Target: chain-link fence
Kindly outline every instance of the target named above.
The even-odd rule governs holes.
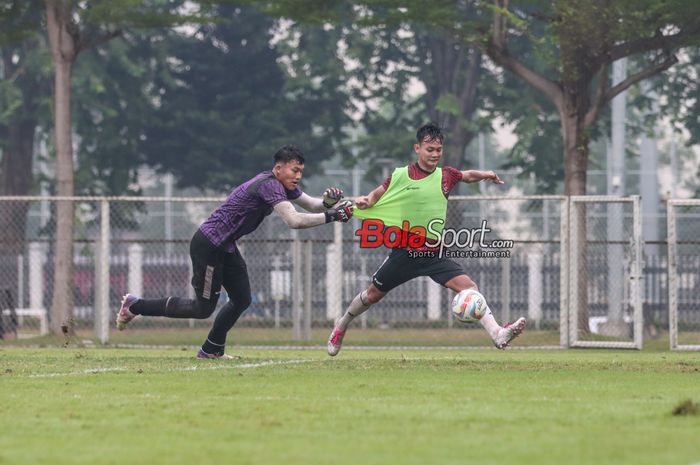
[[[668,237],[668,245],[669,317],[670,346],[672,350],[700,350],[700,200],[670,200],[667,205]]]
[[[209,320],[176,320],[164,318],[138,318],[123,333],[113,329],[113,318],[125,291],[147,298],[171,296],[192,297],[189,242],[197,227],[223,200],[215,198],[75,198],[73,324],[82,337],[123,344],[197,344],[203,339],[216,313]],[[526,316],[529,320],[527,332],[517,341],[520,346],[569,346],[569,289],[571,266],[569,247],[569,199],[559,196],[504,197],[472,196],[450,198],[447,227],[455,230],[456,244],[448,250],[480,288],[499,322]],[[228,338],[232,344],[323,344],[334,322],[358,292],[366,288],[389,251],[384,248],[360,248],[355,233],[361,222],[330,224],[304,230],[290,230],[274,213],[254,232],[237,243],[248,265],[253,301]],[[9,337],[33,337],[47,332],[51,318],[54,268],[52,251],[55,232],[53,217],[55,198],[2,198],[0,208],[5,227],[0,267],[0,301],[3,307],[2,334]],[[490,345],[490,339],[479,325],[464,325],[452,319],[449,305],[454,293],[425,278],[418,278],[395,289],[352,324],[345,344],[388,345],[438,345],[445,346]],[[609,249],[593,240],[587,251],[588,307],[588,330],[595,335],[610,305],[606,260]],[[606,238],[607,226],[597,226],[593,218],[587,225],[599,237]],[[594,218],[618,215],[605,207],[594,206]],[[664,318],[665,301],[647,302]],[[655,275],[666,275],[662,260]],[[622,302],[629,303],[629,291],[623,291]],[[663,289],[655,299],[666,299]],[[579,334],[573,341],[587,339]],[[221,303],[227,298],[222,289]]]

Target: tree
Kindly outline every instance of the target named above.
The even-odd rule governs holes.
[[[122,35],[99,48],[94,48],[83,52],[75,67],[73,82],[74,93],[73,106],[73,128],[80,141],[76,145],[75,188],[77,195],[138,195],[137,172],[144,162],[142,151],[143,123],[152,117],[153,112],[145,90],[152,84],[156,67],[152,63],[161,59],[152,55],[151,39],[168,34],[157,31],[124,31]]]
[[[685,49],[680,63],[672,68],[668,74],[668,79],[655,79],[654,88],[658,95],[665,97],[658,101],[662,114],[671,121],[676,132],[681,133],[683,129],[687,130],[689,136],[686,143],[688,147],[700,144],[700,85],[698,78],[700,71],[700,48]],[[700,170],[696,175],[693,185],[687,186],[695,191],[695,197],[700,196]],[[639,104],[646,103],[645,108],[649,107],[648,99]],[[644,96],[640,95],[637,100],[641,100]],[[692,152],[686,154],[692,157]],[[679,135],[680,140],[683,135]]]
[[[488,73],[482,60],[482,51],[452,35],[447,35],[417,20],[424,10],[433,10],[431,5],[418,5],[425,2],[410,2],[405,14],[401,13],[392,2],[375,1],[354,3],[344,2],[303,2],[279,0],[272,2],[257,2],[265,5],[270,14],[292,19],[302,25],[320,23],[339,32],[339,50],[333,52],[342,54],[353,76],[350,92],[362,115],[363,129],[367,135],[360,141],[365,155],[405,158],[406,146],[412,142],[410,135],[417,126],[430,120],[437,122],[445,128],[449,136],[446,142],[445,163],[456,166],[462,166],[465,148],[486,123],[477,114],[477,110],[484,107],[481,85],[482,77]],[[484,14],[469,3],[453,4],[449,12],[453,17],[468,18]],[[415,101],[406,100],[407,93],[416,82],[423,84],[425,91]]]
[[[432,34],[481,50],[497,64],[510,71],[529,86],[539,91],[560,115],[565,176],[565,192],[571,195],[584,194],[588,145],[594,125],[610,100],[629,87],[669,68],[677,61],[673,53],[683,47],[700,42],[700,4],[678,0],[555,0],[496,0],[486,3],[437,0],[429,4],[415,1],[370,0],[356,3],[352,11],[387,11],[386,16],[395,23],[406,22],[413,29],[420,27]],[[272,11],[318,20],[338,21],[345,1],[326,2],[322,8],[313,1],[306,1],[303,9],[293,2],[277,1]],[[615,86],[610,83],[610,65],[621,58],[635,56],[644,58],[648,65]],[[512,48],[513,40],[530,42],[530,47]],[[517,52],[537,55],[535,61],[529,61]],[[365,23],[376,24],[377,15],[370,15],[369,19],[361,19]],[[474,7],[477,14],[469,16],[460,13]],[[311,4],[320,8],[309,14]]]
[[[48,90],[49,78],[48,65],[49,61],[44,38],[33,25],[41,18],[34,2],[0,2],[0,195],[21,196],[30,194],[33,187],[32,177],[34,142],[39,126],[47,121],[46,114],[47,104],[45,96]],[[17,256],[23,252],[27,213],[30,203],[22,201],[9,201],[0,203],[0,247],[0,288],[14,289],[17,272]]]
[[[582,0],[546,2],[515,2],[511,5],[508,0],[494,0],[493,26],[484,44],[485,50],[494,61],[514,73],[529,85],[543,94],[553,104],[560,116],[564,152],[565,192],[570,195],[584,195],[590,131],[604,107],[617,95],[631,86],[671,67],[677,62],[673,52],[700,39],[700,5],[686,2],[649,0],[640,1],[620,0],[612,2],[601,0]],[[508,45],[508,37],[513,34],[522,35],[531,29],[530,25],[536,22],[543,22],[548,35],[530,40],[538,40],[548,49],[541,52],[552,59],[550,68],[544,73],[533,69],[511,54]],[[611,64],[620,58],[641,55],[647,56],[647,66],[613,87],[609,77]]]
[[[60,196],[72,196],[74,192],[74,180],[71,109],[71,81],[74,64],[80,52],[103,44],[120,35],[125,28],[167,27],[185,23],[205,20],[198,7],[204,12],[206,7],[212,6],[212,2],[201,1],[197,4],[185,2],[161,2],[157,1],[137,2],[130,0],[115,0],[108,2],[78,2],[71,0],[46,0],[46,27],[54,68],[54,135],[56,154],[56,193]],[[57,201],[56,220],[56,235],[54,245],[54,289],[51,308],[52,315],[51,329],[54,334],[72,330],[73,292],[72,288],[73,264],[73,228],[74,212],[72,200]],[[183,8],[184,3],[188,3],[187,8]]]
[[[566,195],[582,195],[586,193],[586,172],[588,164],[590,135],[602,111],[614,97],[631,86],[668,69],[676,63],[675,51],[700,39],[700,5],[686,2],[651,0],[638,1],[624,0],[562,0],[551,2],[514,2],[510,5],[508,0],[493,0],[493,24],[484,43],[485,50],[494,61],[512,72],[547,98],[559,113],[564,154],[565,190]],[[511,34],[527,34],[532,23],[543,23],[546,34],[529,40],[541,40],[541,54],[550,57],[551,67],[544,73],[527,66],[509,51],[507,37]],[[610,83],[610,66],[621,58],[643,56],[647,62],[640,70],[615,85]],[[584,207],[575,211],[581,230],[579,243],[574,246],[583,267],[575,284],[579,289],[587,289],[586,254],[586,213]],[[587,296],[585,292],[580,295],[579,308],[579,331],[588,332]]]
[[[144,141],[138,147],[145,162],[177,176],[179,185],[222,190],[241,182],[252,174],[271,167],[272,156],[281,145],[293,143],[300,146],[306,154],[308,173],[317,168],[319,161],[332,156],[342,127],[347,121],[344,111],[347,97],[339,91],[341,84],[334,70],[337,66],[325,53],[322,60],[312,48],[316,46],[326,47],[332,40],[326,31],[310,30],[298,37],[294,53],[301,58],[285,63],[281,49],[285,49],[285,44],[270,45],[275,31],[273,19],[250,7],[223,7],[218,9],[217,16],[221,20],[216,24],[202,24],[187,34],[171,33],[150,51],[160,58],[146,102],[152,102],[148,118],[141,124]],[[310,34],[315,34],[319,37],[309,43]]]

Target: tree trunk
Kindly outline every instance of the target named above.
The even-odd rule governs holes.
[[[588,149],[588,139],[585,135],[582,125],[582,120],[575,116],[561,115],[562,123],[565,163],[565,195],[586,195],[586,176]]]
[[[465,150],[474,137],[474,134],[466,129],[454,118],[450,118],[450,124],[445,127],[447,134],[444,150],[444,165],[454,167],[461,170],[466,169],[464,160]],[[465,116],[471,116],[471,114]]]
[[[579,116],[586,113],[574,110],[561,115],[563,143],[564,143],[565,171],[565,195],[586,195],[586,174],[588,151],[588,139],[583,123],[583,117]],[[578,334],[586,334],[590,333],[589,326],[588,294],[587,296],[588,283],[586,225],[586,209],[585,204],[578,204],[574,212],[578,228],[576,236],[577,244],[570,244],[571,250],[575,250],[578,266],[577,279],[575,283],[570,283],[578,289],[578,302],[569,302],[570,308],[578,308]]]
[[[72,67],[77,54],[77,38],[71,19],[71,2],[64,0],[47,0],[47,26],[55,73],[54,104],[54,132],[56,152],[56,191],[58,196],[72,196],[74,191],[72,139],[71,134],[71,79]],[[73,232],[74,210],[73,201],[58,201],[56,211],[56,235],[54,245],[54,281],[51,312],[51,332],[58,335],[67,331],[72,333],[73,297]]]

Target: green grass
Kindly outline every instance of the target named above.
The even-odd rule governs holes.
[[[469,329],[459,326],[450,329],[419,328],[390,328],[386,329],[374,328],[363,329],[353,327],[344,343],[346,347],[390,346],[449,347],[469,347],[492,348],[492,343],[487,333],[480,328],[475,326]],[[209,328],[137,328],[120,331],[111,331],[109,340],[110,344],[117,346],[194,346],[201,344],[209,332]],[[293,340],[292,328],[266,328],[236,327],[229,334],[228,339],[230,343],[245,346],[316,346],[325,345],[331,328],[312,328],[310,341]],[[517,340],[515,345],[519,348],[559,347],[560,343],[560,336],[558,331],[537,330],[528,328]],[[40,347],[62,346],[66,341],[65,337],[47,336],[38,336],[28,338],[0,340],[0,348],[21,346]],[[661,332],[657,338],[644,340],[644,350],[660,351],[669,351],[669,338],[667,332]],[[77,341],[89,341],[93,344],[97,344],[94,330],[80,329],[76,340],[70,341],[74,346]],[[696,337],[694,341],[689,338],[678,339],[682,344],[700,344],[700,340]],[[583,340],[598,340],[598,337],[588,337]]]
[[[700,464],[700,415],[673,416],[672,410],[684,401],[700,402],[700,357],[693,353],[617,351],[447,350],[345,350],[332,359],[319,350],[237,350],[243,359],[231,361],[193,360],[193,350],[65,349],[32,349],[0,347],[0,464],[304,464],[569,464]]]

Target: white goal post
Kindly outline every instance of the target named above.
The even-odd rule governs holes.
[[[667,203],[667,223],[668,245],[668,292],[669,314],[669,329],[670,349],[676,351],[700,351],[700,344],[684,344],[679,341],[679,318],[680,314],[679,309],[680,300],[679,289],[681,285],[681,273],[679,270],[679,258],[683,255],[682,250],[679,250],[679,234],[680,236],[680,245],[683,245],[683,234],[679,229],[678,219],[684,215],[678,212],[679,207],[690,207],[690,209],[695,209],[694,215],[690,214],[691,219],[696,218],[700,215],[700,199],[678,200],[680,199],[669,199]],[[694,241],[689,241],[697,244],[697,237]]]
[[[609,196],[571,196],[569,200],[569,235],[568,240],[569,254],[568,298],[569,312],[569,346],[585,348],[642,349],[643,339],[642,272],[642,251],[640,201],[640,196],[619,197]],[[595,295],[604,296],[600,301],[592,301]]]

